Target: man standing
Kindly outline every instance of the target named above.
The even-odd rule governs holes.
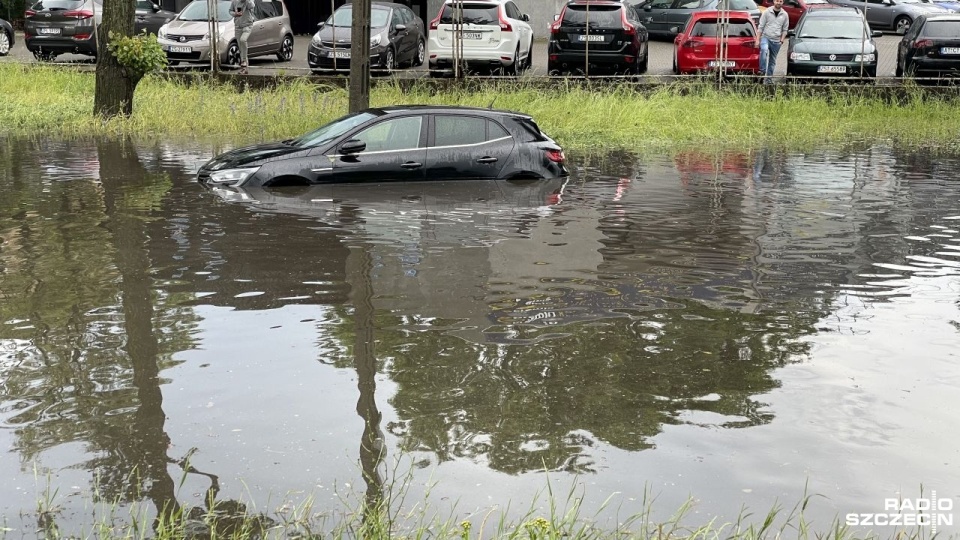
[[[789,19],[787,14],[782,8],[784,0],[773,0],[773,7],[763,12],[760,19],[756,44],[760,49],[760,70],[766,84],[772,84],[778,54],[782,44],[786,40],[789,26]]]
[[[240,53],[240,74],[245,76],[248,72],[248,40],[252,30],[252,26],[255,20],[255,4],[254,0],[232,0],[230,8],[231,13],[234,18],[235,27]]]

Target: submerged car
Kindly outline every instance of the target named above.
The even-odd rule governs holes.
[[[692,13],[699,11],[721,10],[726,11],[747,11],[755,23],[759,23],[761,10],[753,0],[630,0],[629,2],[639,14],[642,23],[647,29],[650,35],[673,40],[676,35],[674,28],[683,28],[687,23]]]
[[[681,74],[723,70],[729,73],[741,73],[754,75],[759,73],[759,49],[755,46],[757,29],[749,12],[733,12],[703,11],[693,13],[688,23],[675,39],[674,73]]]
[[[541,130],[532,118],[520,113],[490,109],[432,106],[395,106],[369,109],[345,116],[295,139],[246,147],[221,154],[205,164],[198,170],[198,181],[209,186],[247,187],[302,185],[349,182],[380,182],[469,179],[539,179],[566,176],[565,157],[561,147]]]
[[[384,2],[373,2],[371,6],[370,39],[370,64],[372,69],[390,71],[400,66],[420,66],[425,62],[426,40],[424,23],[409,7],[399,4]],[[313,71],[350,71],[351,33],[353,13],[352,4],[345,4],[337,9],[326,21],[320,24],[318,32],[314,35],[307,54],[308,64]]]
[[[11,25],[7,20],[0,19],[0,56],[6,56],[9,52],[15,42],[15,34]]]
[[[939,77],[960,77],[960,15],[950,14],[948,15],[920,16],[898,45],[896,76]]]
[[[548,45],[548,73],[562,75],[572,72],[589,74],[601,71],[630,74],[646,73],[649,60],[648,35],[635,10],[628,5],[610,0],[571,0],[565,6],[555,22],[550,25],[550,35]]]
[[[195,0],[189,4],[172,20],[161,27],[158,33],[158,41],[172,66],[181,62],[210,64],[212,44],[207,0]],[[255,19],[248,41],[248,57],[275,55],[279,61],[290,61],[294,54],[294,41],[288,12],[282,0],[255,0]],[[230,0],[216,0],[216,20],[218,24],[217,54],[220,65],[240,67],[240,53],[233,16],[229,12]]]
[[[873,31],[860,11],[853,8],[836,8],[838,9],[808,11],[803,17],[795,30],[790,30],[789,34],[787,74],[793,76],[848,77],[876,77],[878,58],[878,48],[873,38],[883,35],[878,31]]]

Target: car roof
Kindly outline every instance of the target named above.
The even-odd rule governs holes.
[[[616,6],[624,6],[623,2],[619,0],[570,0],[566,5],[593,5]]]
[[[393,2],[373,1],[370,6],[378,6],[387,7],[395,9],[403,5],[398,3]],[[348,4],[343,4],[346,5]]]
[[[960,15],[956,14],[936,13],[932,13],[928,14],[923,15],[927,21],[960,21]]]
[[[465,3],[478,4],[492,4],[501,5],[505,4],[508,0],[462,0]],[[445,4],[448,5],[453,4],[461,0],[445,0]]]
[[[862,13],[858,8],[845,6],[837,6],[835,8],[820,10],[821,9],[807,10],[803,16],[812,18],[817,17],[835,18],[840,17],[852,17],[854,16],[862,18],[863,17]]]
[[[702,18],[719,17],[722,15],[752,20],[752,17],[749,11],[745,10],[738,10],[724,11],[722,12],[718,10],[701,10],[692,12],[691,17],[698,19]]]
[[[406,112],[437,113],[448,113],[465,112],[478,113],[488,115],[506,115],[525,118],[531,118],[529,115],[513,111],[489,108],[457,106],[431,105],[424,105],[413,104],[409,105],[394,105],[390,106],[369,108],[367,111],[374,112],[380,112],[384,114],[393,114]]]

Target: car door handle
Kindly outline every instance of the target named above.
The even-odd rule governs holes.
[[[489,156],[485,156],[485,157],[480,158],[476,161],[479,163],[485,164],[494,163],[498,161],[498,158]]]
[[[422,163],[410,161],[409,161],[402,164],[400,168],[409,169],[414,169],[422,167]]]

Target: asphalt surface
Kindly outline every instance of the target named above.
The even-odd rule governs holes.
[[[294,58],[289,62],[279,62],[274,55],[250,58],[250,75],[300,74],[310,75],[306,59],[311,36],[296,36]],[[672,76],[673,52],[673,43],[666,41],[651,41],[649,45],[650,55],[648,74],[653,75]],[[897,49],[901,36],[892,34],[886,34],[876,40],[879,52],[878,78],[894,77]],[[7,57],[0,57],[0,62],[17,62],[32,63],[37,62],[23,43],[22,33],[18,33],[15,44]],[[547,42],[543,40],[535,42],[533,68],[527,72],[528,76],[547,76],[546,59]],[[81,55],[65,54],[57,57],[56,63],[73,64],[93,64],[92,59]],[[426,65],[419,67],[398,70],[395,75],[399,77],[428,77]],[[787,50],[786,43],[781,49],[777,62],[776,75],[785,75]],[[208,69],[210,66],[183,67],[171,68],[178,70],[190,69]]]

